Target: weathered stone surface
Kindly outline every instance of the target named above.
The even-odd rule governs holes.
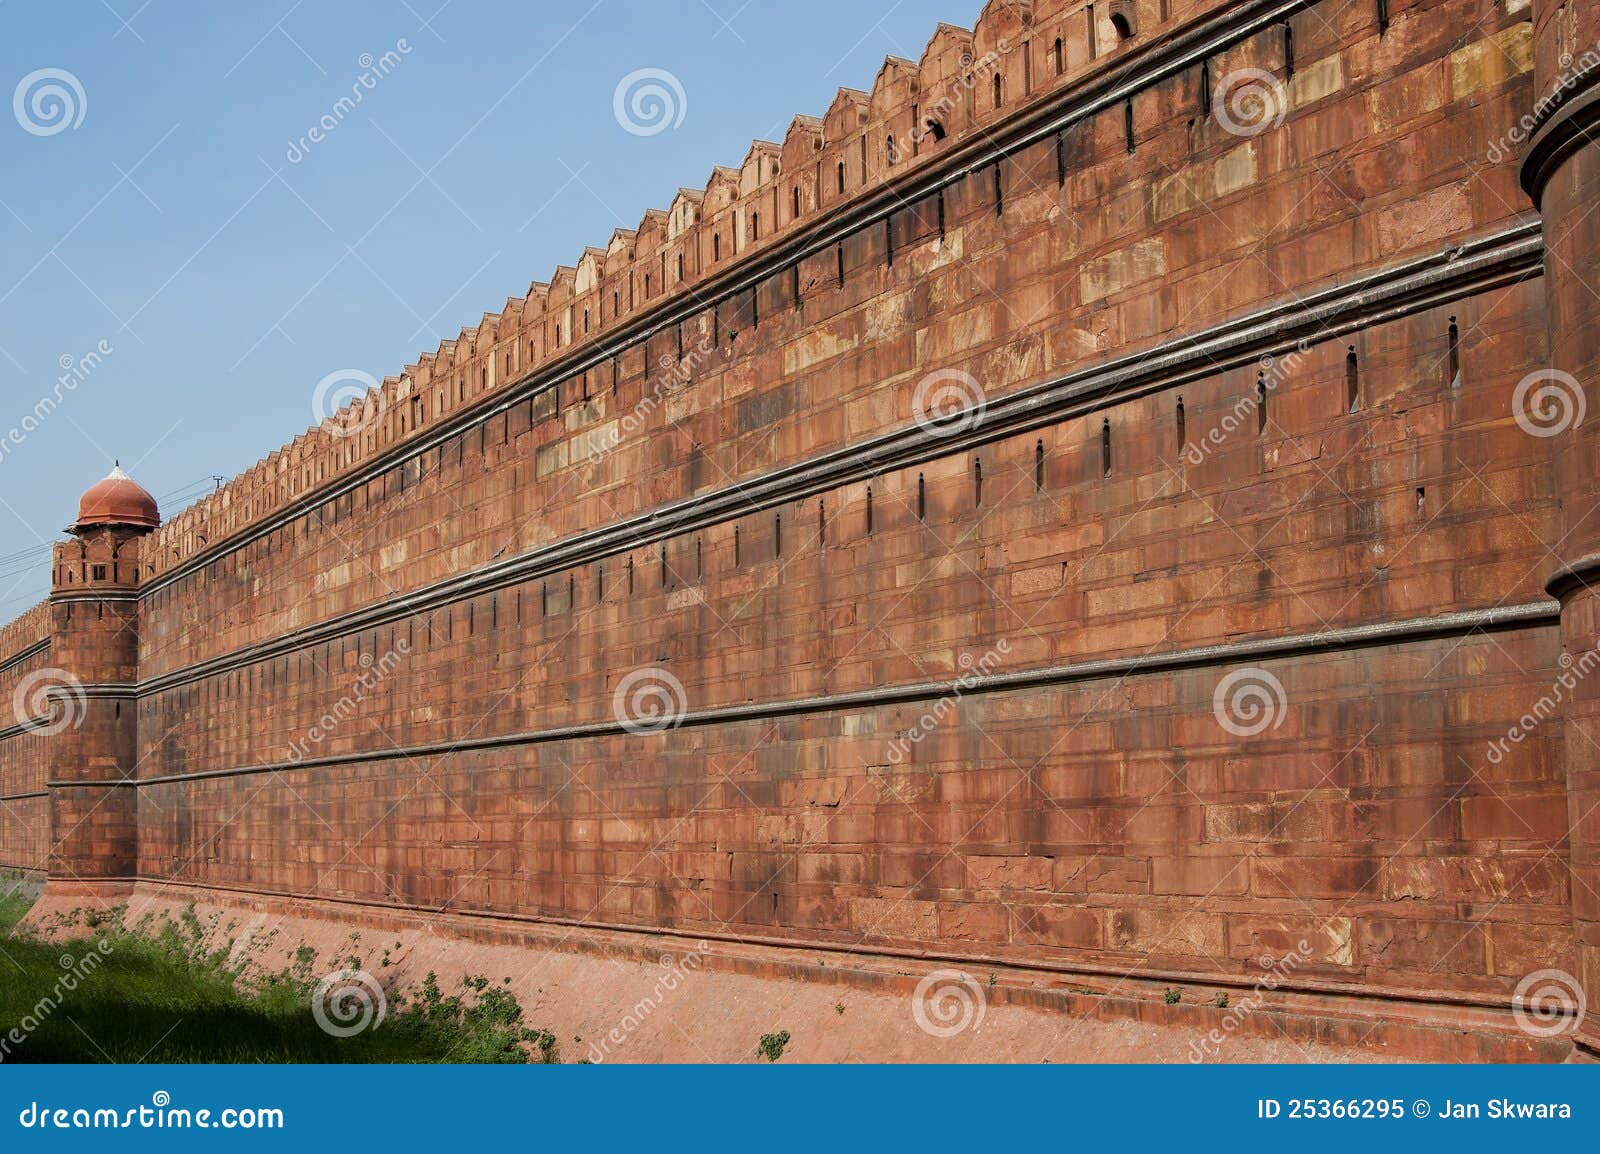
[[[1201,111],[1197,69],[1153,79],[1135,98],[970,172],[746,286],[717,281],[969,143],[1006,130],[1024,104],[1073,100],[1083,81],[1122,59],[1108,20],[1090,52],[1080,3],[991,4],[974,35],[944,28],[919,68],[891,62],[869,98],[854,93],[673,205],[386,381],[355,437],[317,429],[131,546],[137,576],[84,590],[60,546],[55,600],[0,632],[0,703],[33,671],[57,666],[87,683],[138,686],[138,699],[93,698],[69,737],[15,731],[0,741],[0,864],[249,894],[558,922],[598,933],[708,935],[853,953],[1249,985],[1267,955],[1304,954],[1296,981],[1402,1002],[1422,994],[1485,1017],[1478,1056],[1514,1056],[1508,995],[1529,968],[1594,968],[1596,921],[1569,868],[1569,806],[1600,791],[1559,716],[1523,724],[1600,614],[1579,599],[1560,617],[1542,589],[1564,512],[1551,445],[1513,419],[1519,380],[1545,365],[1552,340],[1547,279],[1503,276],[1222,364],[1195,352],[1196,338],[1248,314],[1503,233],[1531,217],[1512,162],[1484,158],[1533,103],[1534,32],[1496,0],[1404,3],[1381,35],[1372,9],[1326,1],[1295,17],[1292,79],[1281,27],[1239,41],[1208,62],[1212,84],[1248,68],[1271,73],[1282,120],[1242,132]],[[1151,376],[1023,429],[964,444],[925,432],[916,461],[873,461],[813,484],[798,472],[925,418],[931,390],[999,412],[1018,391],[1116,362]],[[1539,603],[1550,611],[1490,633],[1464,629],[1319,646],[1328,632]],[[1226,724],[1218,687],[1237,670],[1267,674],[1262,729]],[[1222,4],[1139,4],[1139,42],[1174,35]],[[937,99],[1007,21],[998,109],[987,80]],[[1200,657],[1179,670],[1147,663],[1176,651],[1291,638],[1293,654]],[[618,725],[628,701],[691,716],[657,732]],[[1547,226],[1570,269],[1596,267],[1588,247]],[[911,106],[941,109],[946,137],[919,136]],[[645,335],[593,365],[582,358],[636,326]],[[973,679],[1057,669],[1022,686]]]

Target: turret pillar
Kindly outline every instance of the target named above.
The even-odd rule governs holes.
[[[1545,248],[1545,285],[1549,347],[1548,365],[1522,381],[1515,400],[1518,420],[1531,434],[1550,437],[1561,516],[1558,539],[1550,544],[1559,565],[1547,588],[1562,602],[1561,629],[1564,652],[1573,662],[1564,675],[1575,682],[1564,694],[1563,743],[1569,805],[1570,853],[1577,978],[1586,995],[1588,1014],[1576,1033],[1580,1054],[1600,1057],[1600,672],[1577,674],[1592,669],[1600,639],[1600,211],[1600,14],[1596,0],[1534,0],[1535,76],[1533,127],[1521,170],[1522,184],[1542,213]]]
[[[137,764],[136,685],[138,673],[138,592],[143,540],[160,522],[155,500],[117,467],[82,497],[78,519],[68,531],[74,539],[55,545],[51,600],[53,620],[52,661],[56,667],[49,730],[51,844],[47,885],[53,892],[113,897],[130,889],[137,866],[137,795],[131,785]]]

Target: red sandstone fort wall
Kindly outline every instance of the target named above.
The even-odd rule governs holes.
[[[801,308],[793,307],[794,274],[781,271],[765,280],[752,319],[749,293],[720,306],[714,349],[697,353],[713,328],[711,308],[637,346],[531,400],[196,571],[146,593],[145,676],[157,676],[505,557],[835,449],[908,422],[915,383],[932,366],[970,371],[991,399],[1044,376],[1171,342],[1254,307],[1411,254],[1431,252],[1530,214],[1510,164],[1489,165],[1481,154],[1528,102],[1531,30],[1486,0],[1401,11],[1380,45],[1371,14],[1336,5],[1333,27],[1308,15],[1296,29],[1290,114],[1281,128],[1245,141],[1197,114],[1198,66],[1157,84],[1134,101],[1136,152],[1127,154],[1121,104],[1077,124],[1064,137],[1062,186],[1053,138],[1000,165],[1002,212],[996,217],[992,169],[957,183],[946,197],[944,243],[935,244],[931,201],[900,212],[892,264],[880,223],[799,265]],[[1282,33],[1275,28],[1211,59],[1211,75],[1262,65],[1284,71]],[[1119,443],[1160,441],[1165,431],[1133,425],[1113,430]],[[156,560],[199,508],[169,523],[147,553]],[[1486,38],[1452,51],[1458,21],[1483,24]],[[587,463],[627,421],[627,433],[599,467]],[[406,405],[388,404],[381,427],[399,427]],[[1434,332],[1441,354],[1447,319]]]
[[[1219,0],[1120,0],[1097,8],[1084,0],[992,1],[970,31],[942,23],[931,38],[920,64],[889,57],[869,93],[842,88],[823,118],[796,116],[781,145],[758,140],[738,169],[717,167],[705,190],[682,189],[668,211],[649,209],[637,230],[617,230],[605,249],[587,248],[575,267],[561,266],[549,283],[534,282],[525,298],[516,298],[385,383],[369,409],[380,416],[357,436],[337,436],[326,423],[269,456],[242,477],[168,523],[156,539],[149,566],[165,573],[223,535],[234,532],[445,417],[545,364],[568,361],[621,325],[659,311],[662,303],[711,282],[742,256],[759,252],[950,152],[1046,96],[1107,72],[1125,55],[1205,12],[1228,7]],[[946,137],[910,130],[917,111],[937,110]],[[1113,10],[1138,29],[1138,37],[1125,42],[1112,23]],[[976,90],[999,74],[1001,103]]]
[[[39,702],[37,689],[51,665],[50,642],[52,630],[49,604],[39,604],[0,630],[0,730],[6,735],[0,741],[0,866],[42,871],[48,851],[49,817],[45,785],[48,774],[48,736],[23,727],[39,716],[29,707]]]
[[[1290,18],[1294,59],[1279,23],[1152,83],[1121,100],[850,233],[722,300],[716,278],[902,176],[883,144],[1003,34],[1002,107],[958,84],[949,140],[903,162],[912,171],[1019,118],[1022,101],[1066,100],[1214,5],[1138,4],[1139,36],[1120,49],[1104,12],[1091,60],[1082,5],[990,5],[974,34],[942,27],[920,65],[889,61],[877,81],[641,224],[385,384],[380,418],[349,438],[313,432],[152,536],[140,609],[137,874],[177,883],[691,933],[1178,974],[1252,974],[1261,954],[1307,949],[1307,976],[1348,988],[1500,1000],[1529,969],[1574,964],[1559,735],[1539,730],[1494,760],[1487,752],[1560,672],[1555,605],[1543,593],[1557,504],[1548,447],[1512,421],[1512,390],[1547,355],[1535,213],[1490,145],[1531,105],[1531,24],[1492,0],[1398,3],[1381,37],[1371,7],[1325,0]],[[1290,95],[1283,123],[1257,135],[1231,135],[1198,104],[1207,81],[1249,66],[1273,71]],[[927,372],[969,373],[1003,432],[965,439],[916,432],[914,397]],[[684,687],[685,725],[645,736],[618,729],[613,695],[639,668],[663,669]],[[1247,739],[1220,726],[1212,695],[1228,671],[1250,665],[1282,683],[1279,725]],[[534,395],[517,391],[695,287],[707,306]],[[503,397],[509,406],[402,461],[396,447]],[[1261,384],[1268,427],[1254,413],[1194,459],[1183,450],[1223,427]],[[283,511],[383,458],[384,470],[298,516]],[[974,669],[1035,680],[952,694],[947,683]]]

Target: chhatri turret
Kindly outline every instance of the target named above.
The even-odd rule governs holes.
[[[161,523],[156,500],[117,465],[82,495],[76,521],[66,530],[73,538],[55,545],[51,599],[53,624],[50,660],[56,683],[52,691],[55,706],[46,739],[51,820],[50,886],[101,898],[116,897],[128,889],[137,870],[137,791],[128,787],[138,762],[135,689],[138,675],[138,599],[143,539]]]
[[[156,500],[116,464],[109,474],[81,495],[77,520],[67,530],[77,541],[62,543],[56,547],[55,593],[112,586],[134,589],[139,579],[139,540],[161,524]]]

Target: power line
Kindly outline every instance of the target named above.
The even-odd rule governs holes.
[[[0,554],[0,582],[25,575],[39,570],[40,562],[50,556],[54,543],[47,541],[6,554]],[[158,505],[168,507],[169,511],[179,510],[198,499],[220,489],[226,478],[215,474],[207,474],[166,492],[157,498]],[[0,601],[0,606],[29,598],[25,596]]]
[[[158,501],[164,501],[178,496],[183,493],[203,485],[210,485],[216,480],[215,475],[207,475],[191,481],[169,492],[158,497]]]
[[[43,542],[37,545],[31,546],[12,554],[6,555],[0,555],[0,569],[16,562],[41,555],[50,551],[53,543]]]

